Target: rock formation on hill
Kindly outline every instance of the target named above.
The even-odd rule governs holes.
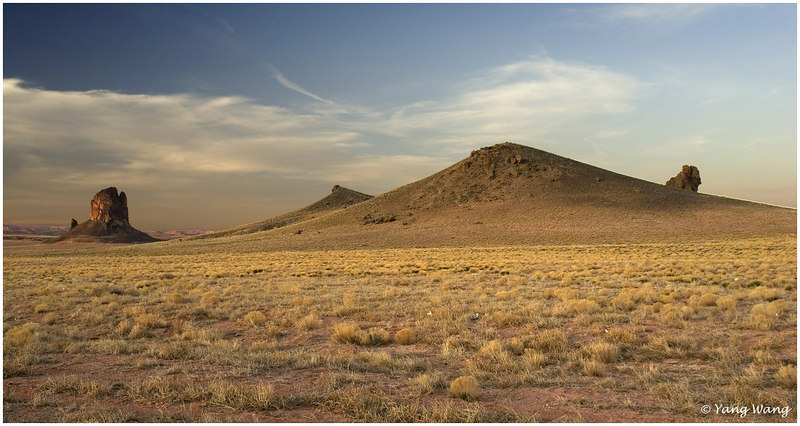
[[[694,166],[687,165],[683,165],[681,171],[676,176],[671,178],[666,182],[666,186],[668,186],[697,192],[701,181],[698,168]]]
[[[90,220],[98,221],[106,223],[118,222],[121,224],[129,224],[127,201],[127,195],[123,192],[117,193],[116,187],[110,187],[100,191],[96,194],[91,202],[90,215]]]
[[[70,230],[64,235],[58,238],[54,242],[66,241],[91,242],[138,243],[160,241],[132,227],[129,222],[127,195],[123,192],[118,193],[116,187],[109,187],[98,192],[90,203],[90,220],[79,224],[73,217]]]

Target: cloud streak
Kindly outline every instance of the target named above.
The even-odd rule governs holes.
[[[638,31],[645,31],[649,33],[658,33],[671,32],[705,16],[717,6],[713,4],[650,4],[615,4],[581,8],[569,7],[563,8],[562,12],[571,18],[568,25],[580,29],[594,29],[604,26],[632,25],[636,27]]]
[[[305,89],[299,85],[291,81],[287,78],[276,68],[272,65],[268,65],[273,77],[275,78],[278,83],[287,88],[291,90],[313,99],[330,105],[334,105],[334,102],[330,100],[321,97]]]
[[[610,6],[601,13],[602,19],[609,22],[630,21],[662,22],[667,21],[674,21],[685,22],[695,18],[708,12],[713,8],[713,4],[624,4]]]
[[[464,157],[470,150],[507,140],[547,147],[546,141],[564,133],[585,131],[575,124],[595,117],[623,115],[632,110],[641,83],[633,78],[601,67],[560,62],[547,58],[535,58],[486,70],[475,78],[453,84],[450,97],[377,110],[366,107],[343,108],[291,82],[273,67],[273,75],[281,84],[325,106],[296,109],[260,104],[238,96],[208,97],[187,94],[165,95],[140,95],[101,91],[53,91],[27,87],[22,80],[4,79],[4,184],[7,221],[21,222],[38,197],[79,201],[103,187],[111,185],[155,197],[180,196],[189,212],[219,208],[215,217],[223,217],[226,211],[231,222],[192,225],[210,227],[229,226],[297,208],[317,198],[328,185],[341,182],[361,191],[376,194],[424,177]],[[228,204],[246,203],[235,197],[255,197],[248,209],[262,212],[253,217],[209,205],[209,199],[225,199]],[[183,228],[178,216],[171,221],[159,217],[144,227]],[[38,222],[62,223],[61,217],[76,214],[54,210],[55,217]],[[155,200],[154,210],[171,208],[162,201]],[[286,199],[297,200],[287,206]]]

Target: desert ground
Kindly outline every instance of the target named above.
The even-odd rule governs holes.
[[[796,422],[797,254],[796,235],[767,236],[653,243],[526,245],[497,247],[307,250],[250,250],[221,252],[195,241],[130,245],[9,243],[4,248],[4,420],[10,422],[351,422],[545,422],[549,421],[710,422]]]

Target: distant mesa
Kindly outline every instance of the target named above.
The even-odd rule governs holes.
[[[77,219],[72,218],[69,232],[53,241],[57,242],[66,241],[85,242],[134,243],[142,243],[160,241],[132,227],[129,222],[127,195],[123,192],[117,192],[117,187],[110,187],[100,191],[95,195],[90,204],[90,219],[85,222],[78,224]]]
[[[249,234],[283,227],[318,217],[347,208],[373,198],[373,196],[349,189],[339,185],[334,185],[329,195],[303,208],[266,219],[195,237],[200,239]],[[295,232],[297,236],[302,232]]]
[[[683,165],[681,172],[674,177],[670,178],[666,183],[666,186],[668,186],[697,192],[701,181],[698,168],[694,166],[687,165]]]

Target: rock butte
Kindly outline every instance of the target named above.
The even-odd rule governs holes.
[[[697,192],[701,181],[698,168],[694,166],[687,165],[683,165],[681,171],[676,176],[671,178],[666,182],[666,186],[668,186]]]
[[[118,193],[116,187],[108,187],[96,193],[90,203],[90,219],[80,224],[73,218],[71,222],[70,230],[64,235],[58,238],[54,242],[70,241],[81,242],[139,243],[159,241],[149,235],[134,228],[130,225],[126,194],[122,192]]]

